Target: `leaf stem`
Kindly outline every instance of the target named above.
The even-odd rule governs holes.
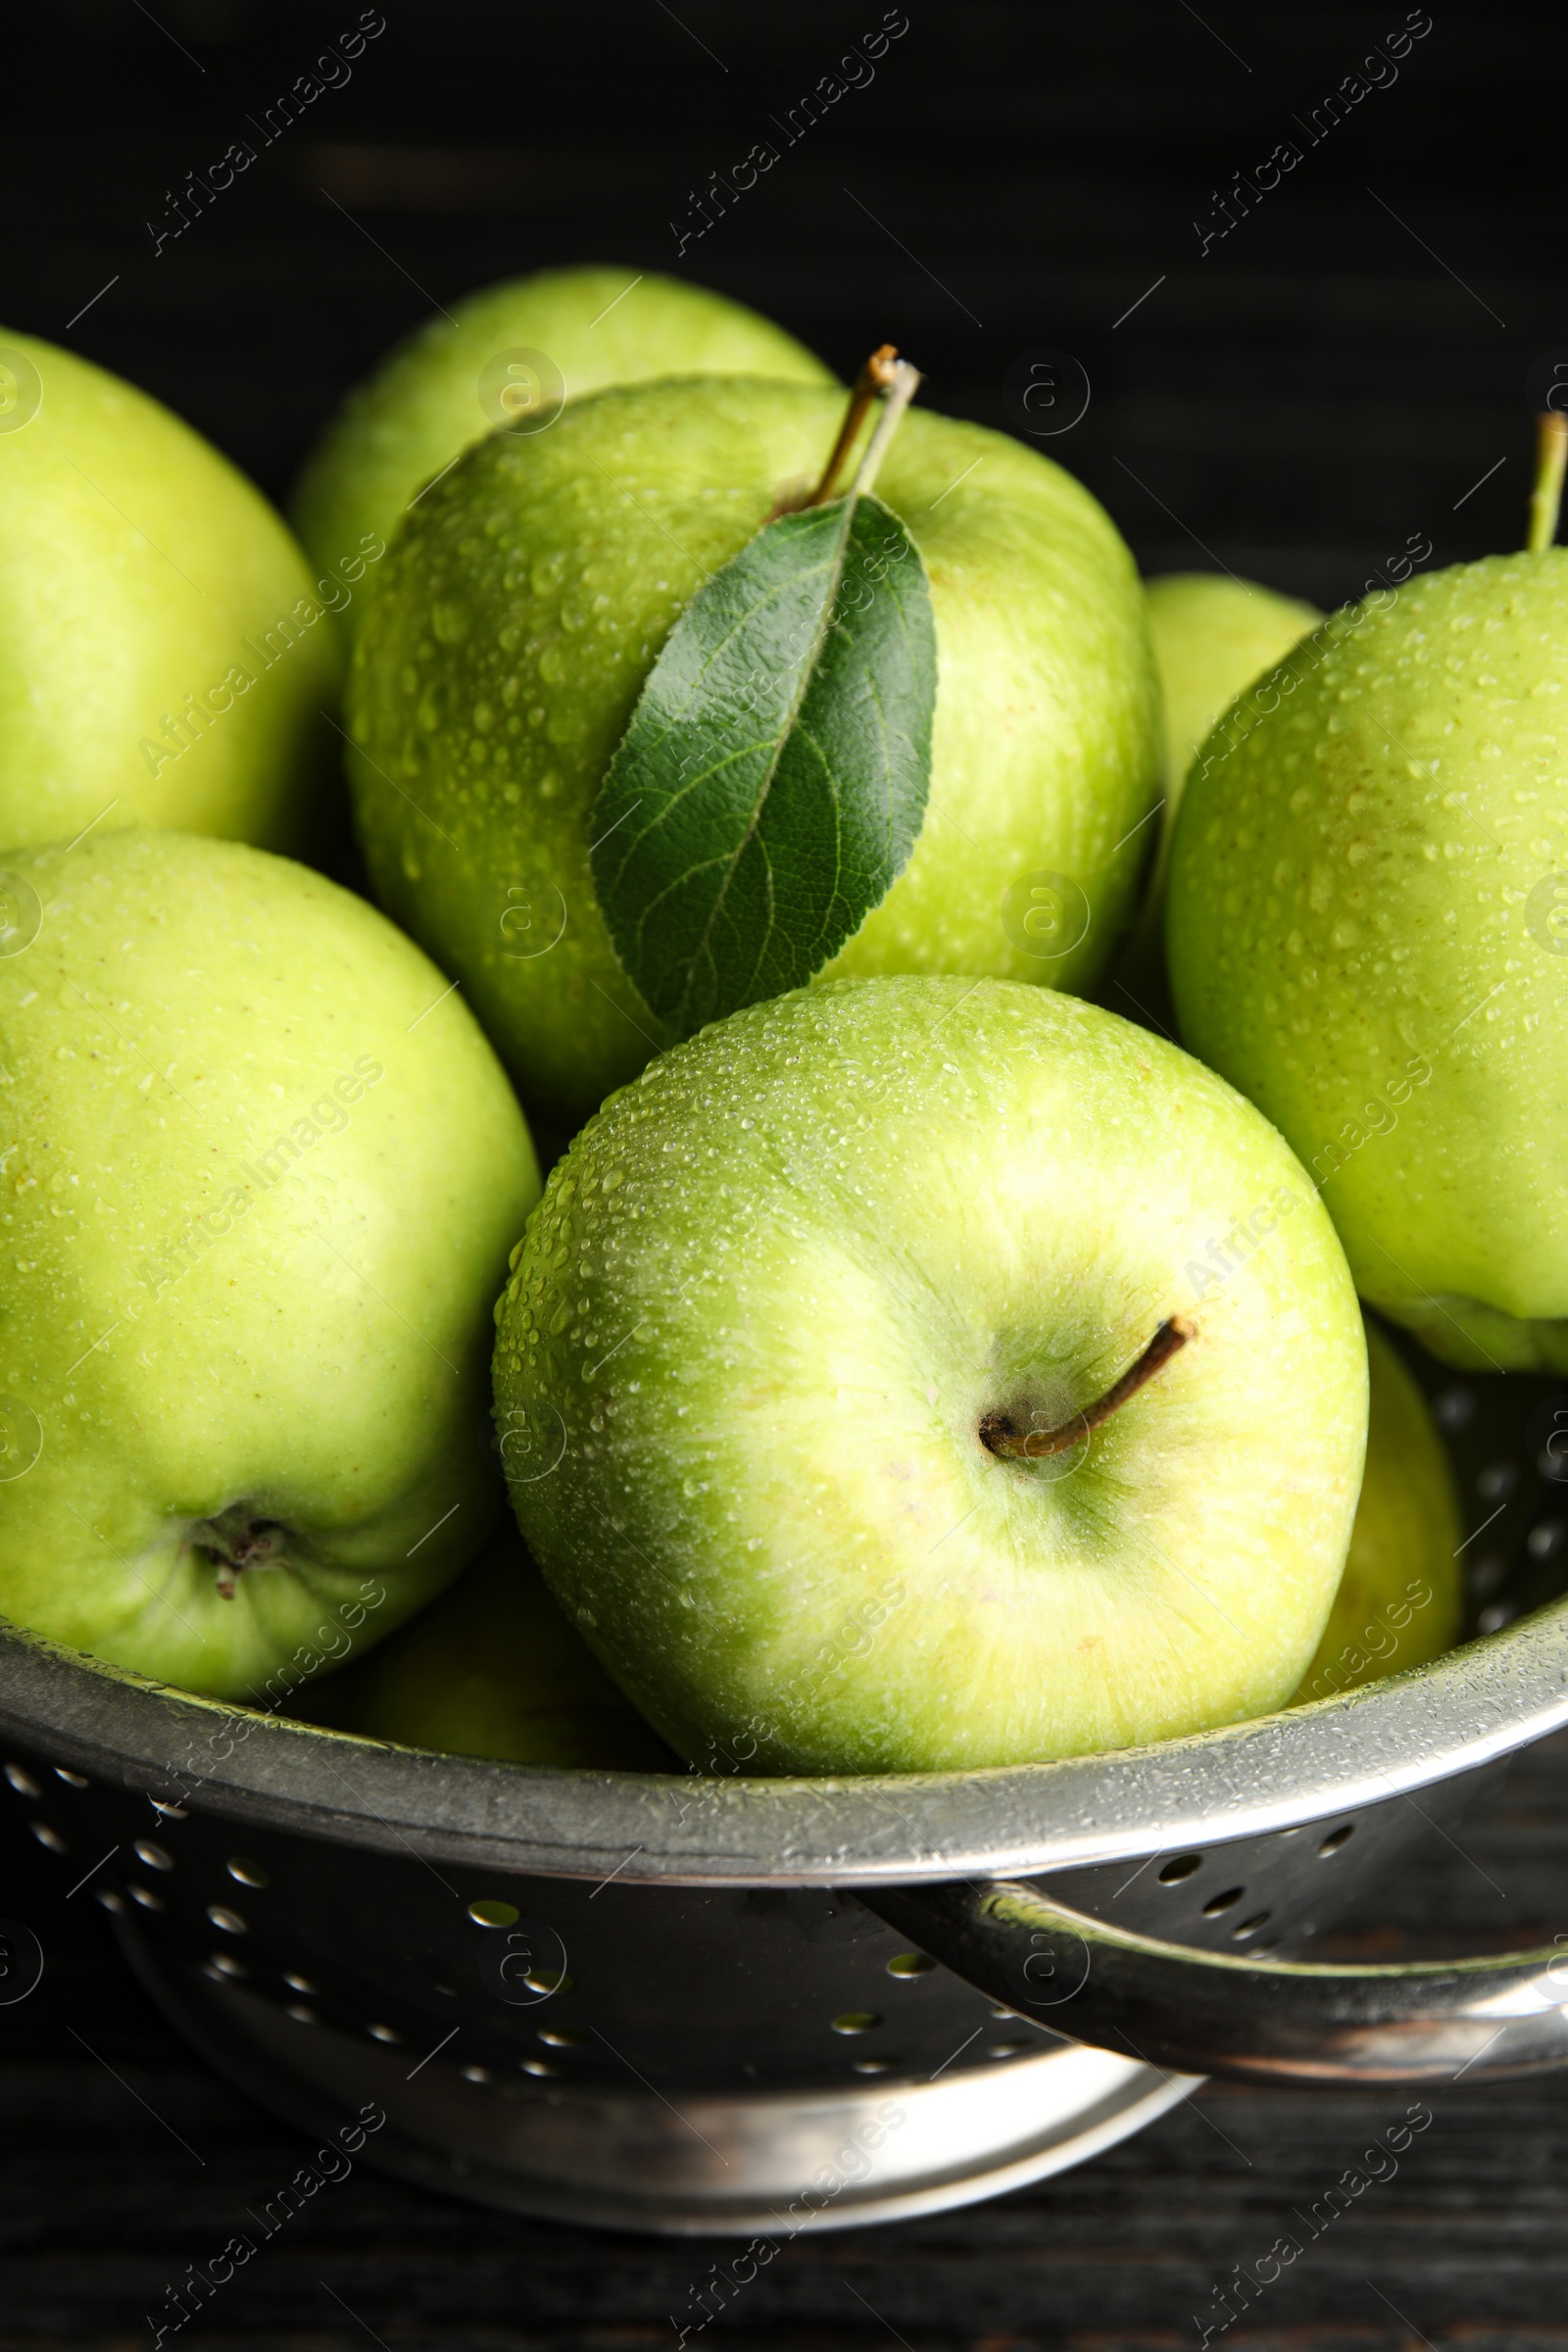
[[[871,354],[858,374],[835,444],[817,484],[803,503],[803,510],[823,504],[833,496],[837,477],[872,402],[894,386],[899,361],[896,346],[886,343]]]
[[[980,1423],[979,1438],[993,1454],[1011,1459],[1040,1459],[1063,1452],[1078,1445],[1150,1381],[1195,1336],[1192,1326],[1175,1317],[1162,1321],[1141,1355],[1123,1372],[1102,1397],[1055,1430],[1018,1435],[1004,1414],[991,1413]]]
[[[1548,409],[1537,416],[1537,471],[1530,504],[1528,552],[1543,553],[1555,541],[1568,449],[1568,415]]]

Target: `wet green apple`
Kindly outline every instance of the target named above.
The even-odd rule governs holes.
[[[1327,1626],[1293,1703],[1302,1703],[1428,1662],[1451,1646],[1458,1637],[1463,1605],[1459,1549],[1463,1532],[1453,1472],[1419,1387],[1388,1339],[1371,1323],[1367,1326],[1369,1411],[1366,1461],[1346,1565]]]
[[[340,579],[318,580],[282,519],[254,486],[194,430],[146,394],[84,360],[31,337],[0,334],[0,850],[74,838],[91,825],[154,825],[297,851],[329,834],[336,740],[319,715],[338,696],[339,657],[327,612],[352,594]]]
[[[486,1425],[491,1308],[514,1235],[538,1193],[537,1163],[514,1095],[474,1020],[439,971],[368,904],[305,868],[245,847],[157,831],[99,832],[80,845],[14,856],[7,886],[27,919],[0,960],[0,1059],[5,1091],[0,1217],[0,1615],[165,1682],[223,1697],[253,1696],[346,1603],[376,1639],[451,1578],[484,1539],[499,1494]],[[368,1615],[361,1596],[367,1578],[385,1590]]]
[[[416,1747],[535,1764],[647,1771],[670,1770],[674,1761],[564,1616],[509,1519],[500,1523],[477,1559],[439,1597],[378,1648],[318,1686],[308,1704],[309,1719],[340,1730]]]
[[[369,534],[389,542],[414,497],[465,449],[500,425],[522,435],[548,429],[563,403],[609,385],[669,374],[741,373],[829,385],[833,375],[794,338],[752,310],[696,285],[628,268],[595,267],[547,270],[478,290],[431,319],[401,343],[347,399],[305,464],[291,504],[296,527],[320,565],[328,567]],[[374,578],[367,576],[366,589],[344,612],[350,635],[356,631]]]
[[[994,980],[894,977],[814,986],[734,1015],[660,1057],[592,1119],[552,1173],[497,1310],[496,1407],[520,1525],[561,1603],[636,1705],[682,1756],[720,1769],[839,1773],[983,1767],[1136,1744],[1269,1711],[1290,1699],[1319,1640],[1345,1561],[1364,1455],[1367,1369],[1359,1310],[1334,1229],[1287,1145],[1240,1096],[1171,1044],[1065,994]],[[1194,1284],[1194,1261],[1245,1227],[1225,1276]]]
[[[589,812],[654,660],[696,588],[751,539],[781,498],[819,476],[844,416],[836,392],[715,376],[609,391],[571,405],[549,433],[520,441],[498,433],[468,452],[416,508],[393,547],[355,653],[350,767],[361,836],[380,902],[462,982],[529,1104],[571,1127],[664,1042],[614,955],[591,883]],[[1129,554],[1102,510],[1070,475],[1009,438],[917,410],[906,416],[877,478],[877,491],[917,540],[929,578],[939,663],[929,808],[907,866],[828,968],[830,975],[986,972],[1074,989],[1091,984],[1125,921],[1142,864],[1138,826],[1158,798],[1158,705],[1142,592]]]
[[[1152,578],[1147,584],[1149,614],[1163,702],[1167,794],[1165,830],[1173,823],[1186,775],[1196,752],[1230,703],[1262,672],[1276,664],[1324,615],[1312,605],[1229,574],[1176,573]]]
[[[1165,895],[1170,842],[1187,771],[1196,750],[1233,699],[1295,645],[1322,616],[1314,607],[1227,574],[1176,573],[1151,579],[1147,587],[1148,609],[1163,709],[1165,801],[1157,820],[1159,837],[1141,913],[1133,935],[1113,962],[1102,1000],[1125,1015],[1141,1010],[1164,1026],[1169,1009],[1164,949]]]
[[[1568,1095],[1561,1082],[1559,1037],[1568,900],[1568,551],[1488,558],[1416,578],[1333,616],[1226,714],[1192,766],[1173,847],[1168,920],[1170,974],[1184,1039],[1279,1125],[1321,1187],[1362,1295],[1446,1360],[1477,1369],[1568,1368]]]

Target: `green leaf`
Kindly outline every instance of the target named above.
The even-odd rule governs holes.
[[[852,495],[773,520],[701,588],[673,629],[650,674],[593,809],[591,869],[616,953],[650,1007],[678,1036],[744,1005],[804,984],[826,963],[883,898],[906,861],[921,826],[929,785],[937,645],[921,556],[897,516],[873,495]]]

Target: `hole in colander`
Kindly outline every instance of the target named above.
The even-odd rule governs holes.
[[[232,1909],[220,1905],[209,1905],[205,1914],[210,1923],[221,1933],[238,1936],[248,1933],[248,1923],[242,1915]]]
[[[225,1866],[227,1874],[239,1884],[253,1887],[265,1887],[270,1882],[270,1875],[264,1866],[243,1856],[230,1857]]]
[[[95,1889],[95,1898],[103,1908],[112,1913],[122,1914],[125,1909],[123,1897],[116,1890],[112,1888]]]
[[[303,2025],[316,2025],[318,2021],[317,2014],[314,2010],[302,2003],[294,2003],[287,2006],[285,2013],[290,2019]]]
[[[567,1991],[573,1988],[573,1980],[566,1972],[553,1969],[532,1969],[519,1981],[531,1990],[545,1995]]]
[[[381,2023],[369,2023],[366,2029],[368,2035],[383,2043],[402,2043],[404,2035],[396,2029]]]
[[[1158,1873],[1160,1883],[1168,1885],[1179,1883],[1192,1875],[1200,1867],[1202,1859],[1201,1854],[1187,1854],[1176,1857],[1163,1866]]]
[[[520,2061],[520,2071],[533,2077],[548,2078],[557,2076],[561,2071],[557,2065],[549,2061],[531,2058]]]
[[[138,1884],[130,1884],[128,1890],[133,1900],[142,1908],[152,1911],[161,1911],[166,1907],[163,1897],[150,1888]]]
[[[160,1871],[172,1871],[174,1866],[172,1856],[162,1846],[151,1840],[138,1839],[133,1842],[132,1850],[143,1863]]]
[[[879,2014],[868,2011],[853,2011],[842,2013],[831,2021],[831,2030],[838,2034],[856,2035],[870,2032],[880,2027],[883,2021]]]
[[[460,2071],[463,2079],[470,2082],[481,2084],[488,2083],[492,2079],[491,2070],[485,2066],[476,2064],[463,2067]]]
[[[588,2036],[580,2031],[564,2028],[555,2029],[540,2029],[537,2038],[545,2044],[556,2047],[579,2047],[586,2044]]]
[[[890,1958],[886,1964],[887,1973],[897,1979],[911,1979],[929,1972],[937,1965],[933,1959],[921,1952],[911,1951],[898,1954]]]
[[[852,2071],[862,2076],[871,2076],[884,2074],[892,2070],[893,2061],[886,2059],[858,2059],[852,2063]]]
[[[318,1985],[306,1977],[295,1972],[283,1972],[283,1983],[289,1987],[302,1994],[315,1995],[318,1990]]]
[[[487,1928],[506,1928],[514,1925],[520,1914],[515,1906],[499,1898],[474,1899],[467,1907],[468,1916],[474,1923]]]
[[[1345,1825],[1324,1838],[1317,1849],[1320,1858],[1326,1858],[1339,1850],[1348,1842],[1354,1833],[1354,1825]]]
[[[1233,1939],[1240,1940],[1248,1938],[1268,1922],[1272,1913],[1266,1909],[1253,1915],[1237,1926],[1232,1932]]]
[[[1506,1498],[1514,1493],[1519,1481],[1519,1474],[1516,1464],[1506,1461],[1500,1461],[1487,1467],[1477,1478],[1477,1491],[1482,1499],[1492,1501]]]
[[[12,1788],[19,1794],[29,1797],[37,1797],[42,1793],[40,1784],[25,1768],[16,1762],[8,1762],[4,1768],[5,1778]]]
[[[1561,1545],[1565,1532],[1564,1522],[1560,1520],[1548,1520],[1543,1522],[1532,1530],[1527,1541],[1527,1547],[1534,1558],[1549,1558]]]
[[[998,2040],[988,2045],[986,2052],[988,2057],[1000,2060],[1006,2059],[1025,2053],[1032,2045],[1024,2039]]]
[[[67,1841],[51,1825],[40,1820],[34,1820],[29,1825],[32,1834],[39,1843],[52,1852],[63,1855],[69,1850]]]
[[[1202,1916],[1214,1917],[1229,1909],[1242,1899],[1246,1891],[1245,1887],[1238,1886],[1222,1891],[1211,1898],[1202,1908]]]
[[[80,1789],[88,1788],[90,1784],[88,1777],[66,1767],[54,1767],[55,1775],[61,1781],[74,1788]]]

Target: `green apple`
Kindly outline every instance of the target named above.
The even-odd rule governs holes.
[[[670,1753],[617,1689],[563,1615],[513,1526],[503,1522],[478,1557],[447,1592],[380,1647],[315,1689],[307,1710],[311,1720],[357,1735],[430,1749],[536,1764],[642,1771],[670,1770]]]
[[[1173,993],[1185,1041],[1274,1119],[1320,1185],[1363,1296],[1446,1360],[1474,1368],[1568,1367],[1568,1107],[1558,1043],[1568,875],[1568,551],[1497,556],[1417,578],[1338,613],[1227,713],[1193,765],[1173,846],[1167,933]]]
[[[476,1023],[440,973],[369,905],[305,868],[245,847],[169,833],[100,830],[80,845],[14,856],[3,886],[24,917],[0,959],[4,1295],[0,1344],[0,1615],[161,1680],[219,1696],[252,1696],[325,1625],[360,1622],[376,1639],[451,1578],[484,1539],[498,1493],[484,1421],[490,1311],[512,1240],[538,1194],[537,1163],[516,1102]]]
[[[1164,918],[1169,848],[1186,775],[1195,752],[1233,699],[1265,669],[1273,666],[1322,616],[1314,607],[1230,575],[1177,572],[1151,580],[1147,586],[1148,611],[1164,712],[1164,804],[1158,820],[1159,838],[1137,928],[1113,964],[1103,1001],[1123,1013],[1142,1008],[1163,1024],[1168,1010],[1164,960]]]
[[[297,850],[325,836],[336,742],[319,713],[336,703],[340,658],[326,611],[351,595],[340,579],[316,581],[286,525],[257,490],[197,433],[149,396],[81,359],[28,336],[0,337],[0,492],[6,523],[0,546],[0,849],[73,839],[93,825],[148,825],[231,838],[277,850]]]
[[[1459,1550],[1463,1531],[1453,1471],[1417,1384],[1385,1335],[1368,1324],[1369,1409],[1366,1461],[1346,1565],[1327,1626],[1293,1703],[1302,1703],[1428,1662],[1451,1646],[1458,1637],[1463,1604]]]
[[[362,838],[378,897],[463,984],[531,1107],[572,1126],[664,1041],[616,958],[591,883],[589,812],[652,664],[693,592],[765,522],[778,499],[819,475],[843,417],[842,396],[802,386],[710,377],[612,390],[572,405],[550,432],[528,441],[498,434],[468,452],[416,508],[390,552],[354,659],[350,767]],[[917,540],[929,579],[940,663],[929,807],[908,865],[829,967],[831,975],[966,971],[1088,987],[1126,917],[1142,862],[1137,828],[1158,796],[1158,706],[1142,593],[1129,554],[1102,510],[1069,475],[1008,437],[917,411],[906,416],[877,478],[877,492]]]
[[[1149,616],[1163,701],[1167,800],[1164,814],[1168,834],[1193,757],[1230,703],[1255,678],[1274,665],[1324,616],[1314,606],[1228,574],[1177,573],[1153,578],[1147,583]]]
[[[1326,1621],[1345,1559],[1362,1468],[1367,1404],[1362,1320],[1334,1230],[1289,1148],[1241,1097],[1175,1047],[1096,1006],[1052,991],[993,980],[897,977],[815,986],[741,1011],[662,1056],[603,1107],[552,1173],[497,1310],[496,1397],[503,1451],[539,1466],[509,1488],[524,1535],[563,1605],[643,1714],[691,1762],[772,1771],[869,1772],[997,1766],[1150,1741],[1271,1711],[1294,1693]],[[1229,1273],[1194,1268],[1228,1236]]]
[[[292,501],[296,528],[324,567],[370,535],[389,542],[415,495],[468,446],[503,424],[525,434],[549,428],[560,403],[613,384],[664,375],[742,373],[829,386],[833,375],[794,338],[753,311],[700,287],[655,273],[604,266],[543,271],[475,291],[406,338],[345,402],[305,464]],[[367,600],[362,595],[345,612],[349,633],[356,632]]]

